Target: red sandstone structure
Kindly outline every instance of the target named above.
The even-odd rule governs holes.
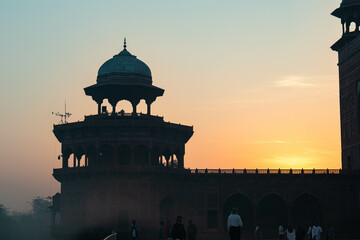
[[[215,169],[184,169],[185,145],[193,135],[193,127],[165,122],[163,118],[151,115],[151,104],[159,97],[163,95],[164,90],[152,85],[152,75],[148,66],[127,51],[125,42],[124,50],[103,64],[98,71],[97,83],[85,89],[85,94],[91,96],[98,106],[98,115],[86,116],[84,121],[54,125],[54,134],[61,144],[62,169],[54,169],[53,177],[61,183],[61,192],[53,196],[53,223],[51,230],[54,237],[59,240],[88,239],[102,239],[116,229],[121,239],[128,239],[130,222],[135,219],[140,227],[141,240],[155,239],[159,222],[168,221],[173,224],[177,215],[182,215],[186,223],[190,218],[198,227],[198,239],[227,239],[225,221],[232,207],[237,207],[244,222],[243,237],[252,238],[256,224],[262,224],[265,238],[276,236],[278,224],[300,224],[305,226],[311,222],[319,222],[325,230],[328,225],[334,225],[338,236],[353,237],[360,235],[360,175],[358,171],[360,167],[359,153],[360,149],[360,109],[359,105],[360,79],[360,39],[359,35],[360,13],[360,0],[344,0],[341,5],[333,14],[341,18],[344,28],[342,38],[331,47],[339,53],[340,88],[343,170],[326,170],[240,169]],[[130,101],[133,107],[132,113],[117,112],[116,105],[121,100]],[[137,113],[137,105],[142,98],[147,103],[147,114]],[[106,98],[112,106],[110,114],[102,104]],[[350,31],[351,22],[356,22],[355,31]]]

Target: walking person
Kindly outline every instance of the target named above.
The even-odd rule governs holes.
[[[243,223],[240,216],[239,217],[238,210],[235,208],[233,208],[230,215],[228,216],[227,225],[228,230],[229,234],[230,240],[240,240],[241,236],[241,228],[243,225]]]
[[[182,217],[180,216],[178,216],[172,230],[172,236],[174,240],[185,240],[186,238],[186,234],[184,225],[182,223]]]
[[[279,234],[279,238],[280,240],[284,240],[284,227],[281,225],[280,224],[278,228]]]
[[[329,225],[329,226],[326,231],[325,239],[328,240],[334,240],[335,238],[335,231],[333,227],[331,226],[333,225]]]
[[[197,232],[197,228],[195,224],[193,224],[191,220],[189,220],[189,224],[187,228],[187,232],[188,240],[195,240],[196,238]]]
[[[286,234],[287,240],[296,240],[296,233],[295,229],[291,226],[288,226],[287,230],[286,228]]]
[[[130,231],[131,237],[132,240],[138,240],[138,236],[139,230],[138,225],[137,225],[135,220],[133,220],[132,223]]]
[[[260,225],[257,225],[255,229],[255,239],[257,240],[261,240],[262,238],[262,230]]]
[[[171,225],[169,221],[167,221],[164,231],[164,239],[167,240],[172,240],[172,229]]]
[[[158,227],[157,238],[159,240],[164,240],[164,222],[162,221],[160,221],[160,226]]]

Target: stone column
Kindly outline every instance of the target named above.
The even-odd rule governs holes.
[[[109,99],[109,103],[111,104],[112,108],[112,115],[116,115],[116,106],[118,101],[114,99]]]
[[[73,167],[76,167],[76,157],[74,152],[73,155],[73,165],[74,163]]]
[[[178,164],[178,168],[184,168],[184,154],[179,154]]]
[[[135,116],[137,115],[137,105],[139,104],[140,100],[139,99],[135,99],[131,101],[131,102],[133,109],[132,115]]]
[[[151,115],[151,105],[154,101],[156,99],[146,99],[147,109],[147,115]]]
[[[62,157],[63,155],[62,159],[63,157],[62,162],[62,168],[68,168],[68,160],[70,156],[68,155],[64,155],[63,153]]]
[[[98,115],[102,114],[101,113],[101,106],[103,102],[103,100],[98,100],[100,99],[94,101],[96,101],[98,105]]]

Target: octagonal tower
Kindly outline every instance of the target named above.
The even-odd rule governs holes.
[[[55,179],[61,183],[61,194],[57,196],[56,204],[53,209],[54,218],[53,235],[58,239],[81,239],[81,236],[87,239],[98,239],[94,231],[100,234],[111,232],[121,222],[125,225],[129,223],[130,219],[137,219],[151,226],[151,220],[150,212],[158,213],[157,205],[161,202],[157,198],[160,193],[154,192],[149,192],[150,180],[156,175],[155,186],[166,180],[167,176],[178,176],[189,171],[184,166],[185,145],[193,134],[193,127],[163,121],[163,117],[151,115],[150,106],[158,97],[163,95],[164,90],[153,85],[151,72],[149,67],[126,49],[126,42],[124,42],[124,49],[118,54],[103,64],[99,69],[96,84],[85,88],[85,94],[91,96],[98,106],[98,111],[96,115],[85,116],[84,121],[54,125],[53,133],[61,144],[61,151],[62,168],[54,170],[53,175]],[[130,101],[133,107],[132,113],[116,112],[116,104],[122,100]],[[147,103],[147,114],[137,113],[137,106],[143,98]],[[106,98],[112,106],[112,110],[109,114],[102,104]]]
[[[342,29],[342,36],[331,48],[338,53],[339,79],[340,110],[341,130],[342,162],[342,168],[346,170],[356,169],[360,169],[360,78],[359,80],[360,72],[360,0],[343,0],[339,8],[332,12],[332,15],[341,19]]]

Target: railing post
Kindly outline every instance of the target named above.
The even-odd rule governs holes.
[[[292,174],[293,172],[292,168],[290,168],[289,174]]]
[[[278,174],[281,174],[281,169],[279,167]]]
[[[218,171],[219,175],[221,174],[221,170],[220,167]]]
[[[267,171],[267,174],[270,174],[270,169],[268,167]]]
[[[247,169],[245,167],[243,173],[246,174],[247,174]]]
[[[304,169],[302,167],[301,171],[301,174],[304,174]]]
[[[195,172],[197,175],[198,173],[198,169],[196,167]]]
[[[205,172],[206,175],[208,173],[208,169],[206,167]]]
[[[326,173],[329,174],[329,170],[328,167]]]
[[[315,168],[313,168],[312,174],[315,174]]]
[[[235,169],[233,167],[232,173],[235,174]]]
[[[255,174],[258,174],[258,169],[256,167],[255,171]]]

